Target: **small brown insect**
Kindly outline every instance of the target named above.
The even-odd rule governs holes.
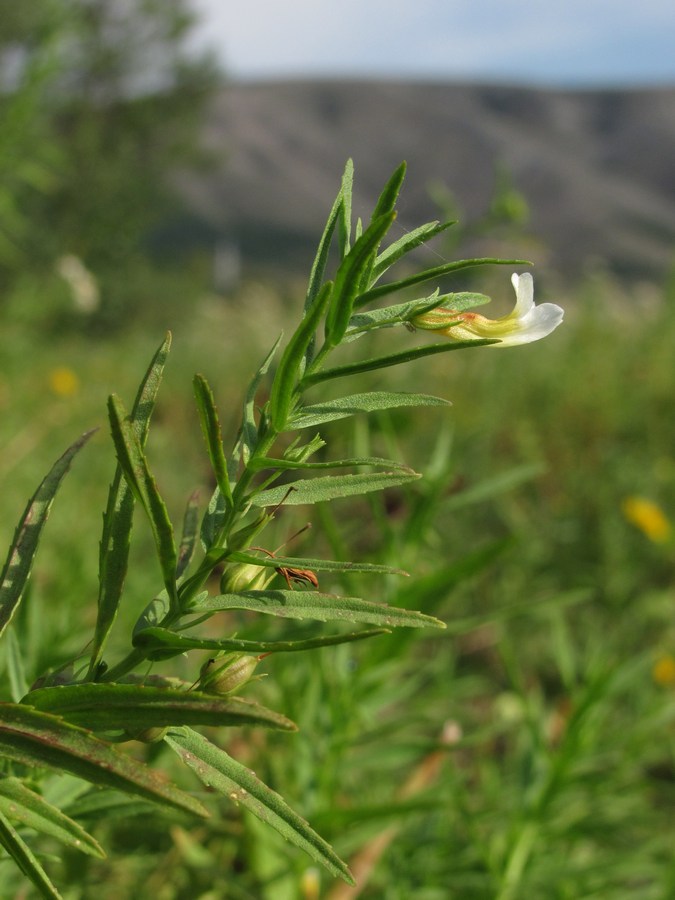
[[[318,589],[319,585],[317,576],[311,569],[301,569],[280,566],[275,568],[275,571],[285,579],[289,589],[293,589],[293,582],[303,582],[311,584],[314,588]],[[251,547],[251,549],[266,553],[269,557],[274,558],[277,551],[269,551],[261,547]]]
[[[290,567],[278,567],[274,570],[284,577],[290,589],[292,589],[292,582],[303,582],[311,584],[314,588],[319,589],[319,584],[317,576],[311,569],[298,569]]]
[[[301,569],[290,567],[279,566],[275,567],[275,571],[284,578],[289,588],[293,590],[293,582],[310,584],[316,589],[320,588],[317,575],[311,569]],[[274,558],[276,553],[291,540],[312,526],[308,524],[301,529],[274,551],[269,551],[261,547],[251,547],[251,549],[266,553],[269,557]]]

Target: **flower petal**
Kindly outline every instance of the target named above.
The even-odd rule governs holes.
[[[564,313],[563,309],[555,304],[545,303],[538,306],[534,306],[520,319],[517,327],[511,333],[500,338],[500,343],[490,346],[497,347],[514,346],[539,340],[547,336],[562,322]]]
[[[520,275],[516,273],[513,274],[511,280],[516,292],[516,303],[511,315],[520,318],[530,311],[534,306],[534,298],[533,279],[531,273],[527,272]]]

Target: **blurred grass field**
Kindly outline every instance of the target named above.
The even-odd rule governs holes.
[[[451,399],[452,409],[394,414],[332,430],[333,441],[346,447],[395,453],[427,476],[412,489],[389,492],[383,499],[323,506],[312,533],[330,556],[347,547],[359,557],[402,565],[412,579],[358,584],[363,596],[415,608],[443,618],[449,628],[441,637],[409,633],[274,660],[248,692],[299,722],[299,736],[226,732],[231,750],[291,801],[348,861],[361,864],[361,896],[389,900],[459,898],[667,898],[675,895],[675,864],[672,853],[675,800],[675,539],[669,524],[675,514],[675,424],[673,413],[674,298],[672,289],[622,291],[599,275],[564,296],[541,292],[566,308],[566,324],[544,343],[502,352],[488,349],[446,355],[350,383],[351,392],[378,387],[421,390]],[[167,326],[174,331],[174,343],[150,436],[149,455],[175,522],[193,488],[211,489],[191,391],[192,373],[202,371],[212,383],[229,438],[246,380],[301,302],[301,289],[278,294],[267,285],[251,283],[230,300],[207,295],[186,280],[183,299],[109,337],[78,326],[62,332],[19,297],[5,310],[0,355],[0,535],[6,546],[27,499],[56,457],[86,428],[101,426],[57,497],[38,558],[29,601],[17,627],[41,635],[26,662],[28,680],[80,652],[95,616],[97,541],[114,459],[105,416],[105,397],[114,390],[128,402]],[[222,818],[205,825],[143,818],[105,824],[120,855],[76,870],[66,854],[67,897],[250,898],[348,898],[358,894],[333,887],[275,835],[223,803]],[[140,518],[123,610],[132,622],[158,586],[150,536]],[[304,523],[298,512],[278,516],[278,545]],[[508,277],[490,275],[496,293],[508,296]],[[348,590],[351,583],[326,579],[321,588]],[[402,329],[377,340],[410,341]]]

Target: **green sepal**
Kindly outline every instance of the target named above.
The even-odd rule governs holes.
[[[246,591],[205,598],[192,612],[242,609],[292,619],[308,619],[316,621],[345,621],[390,627],[423,627],[446,628],[445,623],[433,617],[414,611],[385,605],[353,597],[344,597],[311,591],[264,590],[260,591]]]
[[[178,590],[179,605],[182,610],[182,605],[186,598],[189,598],[203,587],[204,584],[215,567],[225,560],[228,554],[228,550],[215,546],[207,552],[201,561],[199,566],[194,573],[183,581]]]
[[[253,522],[249,523],[231,534],[228,538],[228,550],[239,550],[249,546],[252,540],[265,529],[268,524],[272,521],[273,516],[266,513],[262,512]]]
[[[176,583],[177,553],[173,535],[173,530],[166,507],[160,495],[155,481],[149,469],[145,455],[138,441],[133,426],[129,420],[121,400],[114,394],[109,397],[108,405],[112,436],[119,461],[128,484],[136,497],[145,509],[155,541],[163,582],[173,609],[177,609],[178,603]]]
[[[188,691],[131,684],[107,684],[81,684],[38,689],[28,694],[22,702],[42,711],[61,716],[69,722],[95,731],[123,729],[129,732],[139,731],[149,728],[177,725],[216,726],[237,726],[248,725],[270,727],[290,731],[297,730],[295,724],[284,716],[255,703],[234,697],[223,698],[197,691]]]
[[[362,413],[378,412],[396,408],[408,407],[447,406],[451,405],[450,401],[430,395],[401,392],[367,392],[342,397],[299,409],[288,424],[289,431],[313,427]]]
[[[441,295],[438,287],[431,295],[402,303],[357,313],[351,317],[344,339],[343,343],[348,343],[358,339],[368,332],[381,328],[386,328],[405,324],[414,317],[435,309],[444,302],[446,295]]]
[[[29,501],[16,529],[0,579],[0,637],[11,620],[23,597],[42,532],[47,519],[56,493],[75,456],[93,434],[93,430],[84,434],[68,448],[56,462],[45,477]]]
[[[491,298],[486,295],[470,292],[449,293],[441,296],[437,291],[428,297],[388,307],[362,312],[352,316],[345,337],[345,342],[355,340],[367,332],[378,328],[389,327],[404,324],[425,313],[440,308],[450,308],[457,313],[491,302]],[[447,327],[447,323],[438,327]]]
[[[267,786],[247,767],[236,761],[201,735],[188,728],[170,732],[164,740],[195,773],[204,784],[229,798],[275,829],[286,839],[302,849],[314,860],[322,865],[332,874],[353,885],[354,881],[348,868],[325,841],[310,827],[308,823],[290,808],[282,797]]]

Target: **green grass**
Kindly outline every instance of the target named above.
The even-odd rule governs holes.
[[[266,675],[246,692],[299,722],[299,735],[245,732],[230,738],[231,751],[291,801],[348,861],[367,850],[362,897],[396,900],[584,898],[663,898],[675,895],[675,866],[671,852],[675,770],[675,686],[655,683],[652,665],[675,650],[674,542],[653,543],[622,515],[622,501],[632,494],[652,499],[672,518],[675,513],[675,419],[672,414],[675,309],[664,298],[617,297],[610,285],[595,280],[559,302],[567,309],[565,325],[547,340],[529,347],[450,354],[359,380],[352,388],[415,389],[451,398],[451,411],[400,412],[332,431],[346,453],[397,454],[429,476],[412,489],[391,491],[384,499],[325,505],[312,525],[329,556],[354,547],[357,556],[403,566],[412,579],[358,582],[362,596],[421,609],[448,622],[441,637],[402,633],[263,663]],[[132,332],[107,339],[45,332],[16,317],[5,328],[0,353],[0,405],[3,449],[0,455],[0,536],[6,545],[27,498],[50,465],[80,431],[100,423],[101,432],[83,453],[54,503],[20,629],[40,619],[41,639],[28,660],[28,680],[77,651],[94,619],[97,535],[114,458],[105,420],[105,398],[113,389],[129,402],[161,333]],[[220,817],[199,826],[149,817],[109,819],[102,825],[117,852],[108,862],[63,858],[68,898],[302,898],[307,859],[223,801]],[[195,314],[176,317],[172,352],[148,450],[174,519],[195,485],[207,489],[205,452],[190,441],[195,421],[191,373],[202,370],[214,387],[225,429],[232,422],[244,382],[283,326],[283,301],[258,287],[229,306],[213,298],[186,298]],[[137,549],[123,612],[132,620],[157,586],[149,532]],[[55,396],[48,384],[56,367],[72,369],[80,383],[73,396]],[[304,523],[298,510],[280,515],[275,540],[280,543]],[[377,338],[391,345],[411,338],[389,332]],[[450,741],[433,769],[444,725]],[[335,899],[328,878],[319,896]],[[261,633],[274,633],[275,622],[261,622]],[[326,574],[322,590],[339,584]]]

